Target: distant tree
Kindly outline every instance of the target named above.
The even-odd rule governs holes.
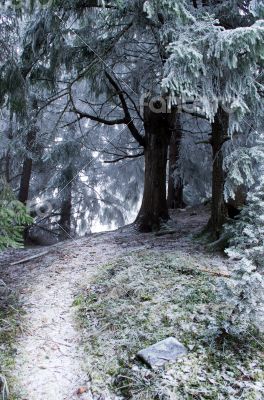
[[[168,198],[167,196],[168,207],[171,209],[184,208],[183,189],[184,191],[183,179],[179,171],[179,164],[181,151],[182,137],[183,133],[181,123],[179,116],[178,117],[175,132],[172,134],[169,147],[169,158],[168,175],[169,173],[168,180]]]

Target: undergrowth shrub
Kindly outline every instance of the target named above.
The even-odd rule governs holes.
[[[23,244],[23,233],[25,226],[26,226],[32,223],[32,218],[28,214],[26,208],[22,203],[15,199],[14,195],[12,191],[4,181],[0,181],[0,250],[9,247],[21,247]]]
[[[234,335],[244,335],[252,331],[264,332],[264,226],[264,179],[262,178],[261,182],[257,185],[248,193],[247,204],[243,209],[238,219],[226,227],[226,231],[229,237],[229,246],[226,250],[227,254],[234,263],[234,267],[232,271],[231,279],[223,281],[220,288],[220,293],[223,300],[228,306],[229,311],[223,328],[225,332]]]

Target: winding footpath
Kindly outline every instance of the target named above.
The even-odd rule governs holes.
[[[17,250],[0,254],[0,267],[4,274],[4,278],[10,287],[17,292],[25,312],[22,323],[23,329],[17,338],[15,360],[15,367],[13,371],[15,398],[21,400],[108,400],[94,395],[89,381],[89,377],[85,372],[85,355],[80,344],[80,333],[77,328],[73,304],[75,296],[79,293],[80,289],[90,284],[99,267],[122,255],[141,248],[162,251],[180,249],[187,253],[197,253],[206,262],[200,245],[191,241],[190,234],[197,232],[206,221],[208,215],[203,211],[196,213],[187,212],[183,213],[179,212],[172,223],[177,233],[173,235],[166,235],[158,238],[153,234],[137,234],[133,229],[129,227],[113,232],[92,235],[81,239],[68,241],[49,248]],[[25,257],[40,253],[46,250],[48,254],[26,263],[12,266],[12,261],[20,260]],[[218,269],[223,267],[223,258],[209,257],[207,261],[208,268],[214,268]],[[84,387],[88,389],[82,394],[78,394],[78,390]]]
[[[23,323],[24,328],[17,340],[17,352],[13,374],[15,386],[14,390],[19,399],[28,400],[55,400],[92,399],[91,392],[87,391],[80,396],[77,392],[79,388],[85,387],[89,388],[89,380],[82,367],[85,361],[85,356],[78,345],[79,339],[79,334],[76,328],[73,303],[75,294],[79,293],[78,289],[96,273],[96,266],[105,263],[118,254],[117,247],[113,242],[106,239],[104,235],[100,235],[71,242],[66,242],[50,249],[49,254],[39,259],[20,265],[9,267],[9,280],[19,296],[25,312]]]

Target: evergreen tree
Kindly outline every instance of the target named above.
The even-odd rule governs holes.
[[[61,113],[70,112],[72,119],[66,123],[84,127],[88,118],[96,134],[112,139],[111,129],[119,126],[127,143],[125,151],[125,141],[109,162],[145,157],[145,187],[142,205],[137,220],[138,226],[144,230],[158,229],[161,221],[169,218],[166,194],[166,175],[168,148],[172,135],[180,145],[182,135],[177,133],[176,116],[179,109],[208,118],[212,125],[211,143],[213,152],[213,174],[212,185],[213,201],[211,225],[217,236],[226,217],[223,192],[225,180],[223,168],[223,145],[229,138],[228,134],[238,130],[245,113],[258,112],[261,87],[259,76],[262,59],[263,26],[259,20],[261,8],[249,1],[187,1],[183,2],[170,0],[105,2],[89,1],[74,2],[69,1],[54,1],[46,8],[40,6],[39,2],[31,2],[31,16],[27,1],[22,11],[24,40],[21,46],[18,75],[27,85],[27,110],[26,116],[30,115],[30,93],[38,94],[38,108],[46,97],[46,105],[52,105],[62,96],[65,100]],[[34,171],[42,162],[34,156],[28,145],[33,140],[27,140],[30,130],[24,136],[23,145],[25,152],[22,171],[31,171],[21,181],[21,196],[28,197],[29,185],[34,176]],[[193,104],[193,111],[184,109],[184,103]],[[66,177],[67,163],[60,160],[58,170],[64,163]],[[61,134],[63,140],[67,146],[67,134]],[[38,148],[39,134],[33,150]],[[47,99],[49,90],[53,90],[52,96]],[[248,80],[248,85],[243,84],[245,75]],[[54,187],[50,181],[50,193]],[[28,168],[34,161],[35,167]]]
[[[167,109],[161,113],[159,100],[150,104],[152,98],[161,94],[159,86],[160,74],[166,55],[166,46],[169,42],[171,35],[166,33],[161,38],[160,31],[165,30],[166,21],[171,27],[187,23],[192,17],[182,2],[159,0],[152,4],[142,1],[124,1],[113,5],[107,2],[99,14],[94,9],[103,7],[100,2],[64,2],[58,6],[56,1],[52,3],[51,9],[40,13],[34,12],[33,17],[35,22],[27,33],[22,59],[32,80],[52,76],[54,80],[59,79],[56,75],[62,64],[66,66],[71,84],[68,88],[71,108],[77,115],[79,121],[85,118],[110,126],[119,125],[126,126],[134,141],[145,153],[145,187],[142,205],[137,221],[140,229],[147,230],[158,229],[161,220],[168,220],[168,210],[166,198],[166,169],[168,148],[175,121],[175,113]],[[93,106],[89,98],[86,109],[78,104],[74,95],[73,85],[80,80],[91,80],[90,88],[98,94],[104,94],[108,107],[94,109],[94,113],[89,111]],[[80,19],[70,31],[71,36],[65,37],[65,25],[76,13]],[[144,113],[139,116],[139,104],[144,95],[145,100]],[[49,57],[50,63],[38,63],[38,58],[44,55]],[[97,17],[96,23],[92,18],[96,13]],[[139,78],[139,70],[145,71]],[[96,41],[92,36],[97,32]],[[123,22],[120,30],[120,21]],[[123,57],[123,62],[118,61]],[[34,66],[31,60],[35,60]]]
[[[249,25],[244,24],[253,22],[249,15],[249,8],[245,11],[238,2],[232,2],[233,6],[228,18],[234,25],[234,21],[240,25],[233,27],[228,25],[225,13],[225,20],[221,18],[223,10],[230,2],[225,2],[218,4],[211,3],[204,9],[209,10],[219,17],[220,23],[204,14],[204,19],[197,20],[188,30],[183,31],[179,28],[176,40],[169,45],[170,56],[166,63],[163,82],[164,91],[171,94],[171,103],[176,104],[179,98],[192,100],[196,103],[192,113],[205,116],[212,124],[212,132],[210,140],[213,152],[212,207],[212,216],[209,225],[217,238],[220,234],[226,218],[226,209],[224,199],[224,189],[225,177],[223,169],[223,144],[230,139],[233,133],[239,131],[246,115],[252,113],[259,114],[262,106],[261,97],[262,86],[260,73],[263,63],[263,21],[258,20]]]
[[[251,182],[251,188],[248,193],[246,206],[242,209],[240,215],[237,220],[225,227],[225,231],[229,238],[229,246],[226,252],[234,264],[231,279],[222,283],[220,290],[221,296],[224,302],[228,304],[229,313],[227,314],[224,329],[227,333],[237,335],[245,334],[254,328],[263,332],[264,320],[264,279],[263,275],[264,267],[264,164],[264,142],[263,135],[259,136],[256,146],[249,150],[244,148],[244,156],[239,160],[242,164],[236,164],[235,169],[239,184],[244,172],[247,171],[246,175],[247,179],[241,180]],[[241,149],[237,155],[241,156],[243,153],[243,149]],[[254,178],[249,170],[256,172]],[[256,161],[258,162],[259,168],[256,168]],[[249,154],[253,155],[249,159]]]

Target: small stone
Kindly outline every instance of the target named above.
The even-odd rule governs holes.
[[[77,391],[77,395],[81,395],[87,392],[88,392],[88,388],[84,386],[85,387],[80,387]]]
[[[157,343],[142,350],[137,353],[137,357],[147,364],[150,368],[160,367],[169,362],[176,361],[178,357],[186,354],[187,350],[182,344],[173,337],[170,337]]]

